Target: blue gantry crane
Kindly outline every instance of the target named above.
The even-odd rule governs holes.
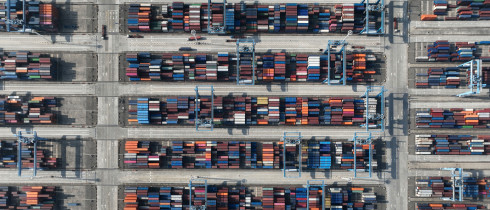
[[[26,21],[25,4],[25,0],[22,1],[22,12],[23,19],[21,20],[16,20],[18,19],[12,20],[11,17],[11,13],[10,15],[11,7],[11,0],[7,0],[6,5],[7,3],[7,18],[5,22],[6,24],[6,28],[7,32],[11,32],[12,29],[11,25],[15,24],[16,25],[22,25],[22,30],[20,31],[19,29],[15,28],[13,28],[16,32],[25,32],[26,30]]]
[[[327,83],[329,85],[346,85],[347,78],[346,75],[346,49],[345,49],[348,44],[346,40],[353,32],[349,30],[347,35],[345,36],[343,40],[328,40],[328,42],[327,47],[323,54],[327,54],[328,68],[328,74],[326,79],[322,82],[323,84]],[[342,61],[342,77],[339,79],[332,79],[331,76],[331,54],[337,54],[341,55]],[[339,48],[340,46],[340,49],[336,49]]]
[[[359,33],[361,34],[374,35],[380,35],[384,34],[385,11],[383,10],[385,9],[384,0],[378,0],[374,3],[369,2],[369,0],[362,0],[360,4],[365,4],[365,25],[364,29]],[[376,27],[376,25],[373,26],[369,23],[371,19],[370,12],[376,12],[381,13],[381,23],[379,28]],[[377,20],[378,16],[371,16],[373,17]]]
[[[301,132],[284,132],[284,134],[281,140],[282,140],[283,144],[283,176],[286,178],[299,178],[301,177],[302,167],[302,150],[301,141],[302,139]],[[288,165],[287,157],[286,152],[287,154],[286,147],[288,144],[298,146],[298,152],[297,156],[298,166],[297,168],[293,165],[294,168],[291,168],[291,165]],[[294,176],[286,172],[298,172],[298,175]]]
[[[215,23],[210,23],[212,22],[211,11],[211,5],[214,4],[221,4],[219,3],[212,3],[212,1],[210,0],[208,0],[207,11],[207,32],[210,34],[225,34],[226,32],[226,0],[223,0],[223,25],[215,25]]]
[[[213,131],[214,127],[214,90],[213,85],[196,85],[195,90],[196,94],[195,101],[195,123],[196,131]],[[201,98],[210,98],[211,100],[211,111],[210,116],[201,116]],[[209,95],[203,94],[202,95],[200,91],[201,91],[209,91]]]
[[[208,188],[207,180],[205,179],[190,179],[189,184],[189,208],[192,210],[205,210],[207,207],[208,202],[207,201],[207,186]],[[193,202],[193,198],[192,193],[193,187],[204,187],[204,205],[194,205]]]
[[[462,168],[441,168],[441,170],[450,171],[451,171],[452,187],[452,192],[453,194],[451,199],[448,200],[455,201],[463,201],[463,191],[464,193],[463,184],[463,178],[468,176],[466,173],[465,175]],[[456,198],[455,191],[456,193],[456,188],[458,188],[458,198]],[[443,198],[443,200],[447,200],[445,199]]]
[[[45,139],[38,137],[36,131],[26,131],[23,135],[22,131],[18,131],[18,132],[15,136],[17,137],[18,145],[17,151],[18,153],[17,161],[18,177],[22,176],[22,168],[23,170],[22,161],[22,145],[23,143],[28,144],[33,144],[34,149],[33,153],[34,157],[33,156],[34,161],[33,166],[33,175],[29,177],[31,177],[31,178],[36,176],[37,174],[37,142],[41,140],[45,140]]]
[[[387,90],[382,86],[367,86],[365,93],[360,97],[364,99],[366,109],[364,113],[365,120],[365,124],[360,125],[366,128],[366,131],[370,131],[371,128],[376,129],[380,129],[380,132],[384,132],[385,128],[385,94],[384,94]],[[377,106],[379,101],[380,108]]]
[[[237,60],[236,71],[236,75],[237,85],[254,85],[255,83],[255,71],[256,67],[255,48],[255,44],[256,44],[254,39],[237,39],[236,44],[236,52]],[[252,75],[252,76],[251,80],[241,79],[240,77],[241,55],[244,55],[247,54],[251,55]]]
[[[7,17],[5,23],[7,32],[31,33],[35,34],[41,37],[49,42],[54,43],[54,41],[46,38],[37,32],[36,30],[32,29],[28,26],[28,22],[26,19],[26,0],[22,0],[22,20],[14,19],[11,18],[11,13],[10,15],[11,7],[12,5],[11,0],[7,0],[6,5],[7,3]],[[22,29],[17,28],[12,26],[13,25],[22,25]]]
[[[471,89],[467,92],[456,95],[459,97],[464,97],[472,95],[480,94],[483,88],[486,87],[486,84],[483,84],[482,73],[482,60],[480,59],[474,59],[458,66],[460,68],[465,68],[469,79],[468,84],[468,88]]]
[[[373,157],[372,150],[372,140],[373,142],[372,132],[355,132],[352,140],[354,144],[354,164],[353,162],[354,168],[350,170],[354,170],[354,177],[357,178],[372,178],[372,155]],[[357,145],[369,145],[369,163],[368,168],[369,176],[367,177],[358,177],[357,172]]]
[[[325,181],[323,180],[307,180],[307,208],[305,209],[310,209],[309,203],[310,197],[310,192],[309,192],[311,187],[315,187],[323,189],[322,190],[322,198],[321,202],[322,204],[322,208],[320,209],[325,209],[325,186],[326,188]]]

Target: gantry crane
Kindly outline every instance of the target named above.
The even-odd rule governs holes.
[[[6,5],[7,3],[7,12],[6,27],[7,32],[11,32],[11,25],[15,24],[16,25],[22,25],[22,31],[17,30],[19,29],[13,28],[17,31],[21,32],[25,32],[26,30],[26,21],[25,4],[25,0],[22,1],[22,13],[23,19],[21,20],[13,20],[12,21],[10,12],[11,10],[11,0],[7,0]]]
[[[454,201],[463,201],[463,195],[464,191],[463,186],[463,178],[468,176],[468,174],[464,174],[463,169],[461,168],[440,168],[442,169],[440,170],[451,171],[452,187],[452,198],[448,200]],[[456,193],[456,188],[458,188],[458,193],[459,191],[458,198],[456,198],[455,191]],[[442,198],[444,199],[442,200],[447,200],[447,199]]]
[[[223,0],[223,24],[222,26],[218,25],[212,25],[211,22],[212,19],[211,14],[211,7],[212,1],[210,0],[208,0],[207,11],[207,32],[210,34],[225,34],[226,32],[226,0]]]
[[[369,0],[362,0],[360,4],[365,4],[365,25],[364,29],[359,33],[361,34],[374,35],[380,35],[384,34],[384,29],[385,13],[384,8],[385,10],[384,0],[378,0],[374,3],[370,3]],[[375,28],[370,28],[369,19],[370,21],[370,12],[377,12],[381,13],[381,23],[379,28],[373,27]]]
[[[305,209],[310,209],[309,203],[310,199],[310,187],[318,187],[322,189],[322,200],[321,198],[322,208],[320,209],[325,209],[325,186],[326,188],[325,181],[323,180],[307,180],[307,208]]]
[[[471,89],[467,92],[456,95],[459,97],[464,97],[472,95],[480,94],[483,88],[486,87],[486,84],[483,84],[482,71],[482,60],[480,59],[474,59],[458,66],[460,68],[465,68],[466,70],[467,76],[469,77],[468,86]]]
[[[213,85],[196,85],[195,90],[196,94],[195,101],[195,123],[196,131],[213,131],[214,127],[214,90]],[[201,110],[201,98],[210,98],[211,100],[211,108],[210,119],[205,116],[200,116]],[[209,91],[208,95],[203,94],[202,95],[200,91]]]
[[[254,85],[255,83],[255,70],[256,66],[255,49],[255,40],[253,39],[237,39],[236,46],[237,65],[236,66],[236,75],[237,85]],[[251,81],[245,80],[240,79],[240,58],[241,54],[251,54],[252,58],[251,64],[252,66],[252,76]]]
[[[18,19],[13,20],[12,21],[10,12],[11,10],[11,0],[7,0],[6,5],[7,3],[7,18],[5,22],[7,32],[12,32],[31,33],[36,34],[49,42],[54,43],[54,41],[46,38],[40,34],[35,30],[28,27],[27,24],[25,7],[26,9],[26,0],[22,0],[22,20],[18,20]],[[19,29],[12,26],[10,26],[15,24],[16,25],[22,25],[22,29]],[[16,31],[11,31],[13,29]]]
[[[33,176],[32,174],[31,178],[36,176],[37,174],[37,142],[40,140],[45,140],[45,139],[38,137],[36,131],[26,131],[23,135],[22,131],[18,131],[17,135],[14,135],[17,137],[18,145],[17,151],[18,153],[17,161],[18,177],[22,176],[22,168],[23,170],[22,163],[22,145],[23,143],[28,144],[33,144],[34,149],[33,154],[34,152]]]
[[[355,178],[372,178],[372,155],[373,157],[372,150],[372,133],[370,132],[355,132],[352,140],[354,144],[354,164],[353,162],[354,167],[353,169]],[[367,177],[358,177],[357,174],[357,148],[356,150],[357,145],[369,145],[369,168],[368,173],[369,171],[369,176]]]
[[[346,75],[346,49],[345,49],[347,45],[346,39],[353,33],[350,29],[347,35],[345,36],[343,40],[328,40],[328,42],[327,47],[323,54],[327,54],[328,66],[328,74],[326,79],[322,82],[323,84],[327,83],[329,85],[346,85],[347,78]],[[332,80],[331,77],[331,54],[340,54],[342,57],[342,71],[343,69],[342,77],[339,79]],[[340,50],[338,51],[332,51],[332,48],[336,48],[339,47],[340,45]]]
[[[207,207],[207,187],[208,187],[206,179],[190,179],[189,184],[189,208],[192,210],[205,210]],[[193,187],[204,187],[204,205],[194,205],[193,202],[193,198],[192,193]]]
[[[360,97],[365,99],[365,105],[366,109],[364,113],[365,120],[365,124],[360,125],[366,128],[366,131],[370,131],[370,128],[379,129],[383,133],[385,129],[385,112],[384,114],[385,108],[385,94],[384,94],[387,90],[382,86],[367,86],[365,93]],[[371,102],[377,102],[374,105],[370,103],[370,99],[372,99]],[[370,124],[371,121],[379,122],[374,124]],[[379,101],[380,107],[377,107]],[[374,107],[376,110],[372,110]],[[378,113],[378,108],[380,109]]]
[[[286,178],[299,178],[301,177],[302,167],[302,150],[301,141],[302,139],[301,132],[284,132],[282,139],[281,139],[284,145],[283,146],[283,176]],[[286,145],[289,145],[287,144],[292,144],[299,147],[298,150],[298,155],[297,160],[299,165],[298,168],[288,168],[286,150]],[[290,176],[288,172],[296,172],[294,171],[298,172],[298,176]]]

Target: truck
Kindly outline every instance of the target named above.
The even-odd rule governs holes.
[[[179,51],[193,51],[193,48],[189,47],[181,47],[180,46]]]
[[[195,36],[197,37],[192,36],[188,38],[188,41],[193,41],[200,40],[203,38],[200,36]]]
[[[128,34],[127,37],[130,38],[143,38],[143,36],[139,34],[133,34],[135,35]]]
[[[105,41],[107,38],[107,26],[106,25],[102,25],[102,37]]]
[[[398,18],[394,18],[394,32],[399,32],[398,25]]]

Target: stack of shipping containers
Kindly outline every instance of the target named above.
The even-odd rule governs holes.
[[[215,115],[213,122],[217,125],[299,125],[319,125],[350,126],[361,125],[365,120],[365,99],[359,98],[344,97],[314,98],[289,97],[285,98],[273,97],[237,97],[227,96],[225,97],[215,97],[214,106],[214,112],[219,114]],[[195,97],[191,96],[181,96],[177,98],[173,97],[169,97],[161,99],[145,98],[130,98],[128,105],[129,105],[128,124],[170,124],[193,125],[196,113],[194,111],[195,101]],[[148,110],[148,101],[160,101],[155,103],[155,106],[160,105],[160,110]],[[198,104],[201,109],[201,113],[209,113],[212,106],[205,106],[203,101]],[[487,112],[481,111],[477,111],[480,115],[482,123],[486,122],[486,117]],[[264,99],[269,98],[267,107],[262,105],[258,99]],[[288,108],[288,103],[294,103],[297,105],[294,111]],[[268,116],[260,116],[264,113],[264,108],[268,108]],[[178,99],[178,107],[173,107],[176,99]],[[245,122],[241,121],[242,117],[246,119]],[[374,102],[369,104],[376,106]],[[220,107],[226,107],[222,111]],[[257,107],[264,107],[260,109]],[[148,116],[150,119],[148,123]]]
[[[26,19],[25,21],[27,28],[38,30],[44,32],[58,32],[58,24],[59,14],[58,9],[54,4],[44,3],[37,1],[26,1],[25,5]],[[9,12],[11,20],[22,20],[23,16],[23,2],[19,0],[10,0],[10,11],[7,11],[7,6],[5,2],[0,3],[0,31],[7,31],[6,21],[8,17]],[[22,25],[18,24],[14,22],[14,24],[11,24],[11,31],[22,29]]]
[[[18,142],[14,141],[0,141],[0,155],[1,159],[0,164],[0,168],[16,168],[17,166],[18,155],[17,146]],[[51,156],[52,152],[46,149],[37,148],[37,168],[50,169],[57,169],[59,159]],[[34,164],[34,148],[32,144],[22,143],[21,158],[23,168],[33,168]]]
[[[476,136],[468,135],[415,135],[416,150],[416,154],[427,155],[486,155],[490,154],[490,136],[486,135],[480,135]]]
[[[417,203],[417,205],[416,210],[441,210],[460,209],[472,210],[481,209],[487,209],[485,206],[476,204],[461,204],[441,203]]]
[[[55,203],[56,199],[57,187],[53,186],[26,186],[18,187],[0,186],[0,198],[3,202],[0,203],[0,208],[7,209],[42,209],[49,210],[56,209]]]
[[[449,2],[445,0],[434,0],[433,3],[433,14],[423,14],[421,20],[425,21],[438,20],[452,21],[457,20],[475,21],[480,20],[484,21],[486,20],[490,20],[490,2],[483,0],[459,0],[455,2],[453,1]],[[449,12],[457,15],[455,16],[449,16]]]
[[[184,168],[188,169],[221,168],[260,169],[278,169],[284,167],[283,158],[284,146],[282,142],[219,141],[174,141],[170,142],[148,141],[126,141],[124,148],[124,168],[150,168],[173,169]],[[299,164],[298,160],[302,162],[302,170],[311,171],[342,170],[349,170],[353,169],[355,164],[357,169],[361,171],[367,171],[369,164],[369,145],[360,144],[356,146],[356,163],[354,163],[354,148],[352,142],[335,142],[335,146],[339,145],[340,149],[333,150],[333,144],[329,141],[309,141],[302,146],[301,157],[299,157],[299,149],[297,145],[286,145],[286,166],[289,169],[299,169]],[[373,144],[372,148],[373,164],[372,162],[373,171],[377,166],[376,151]]]
[[[469,109],[455,108],[449,109],[433,108],[431,109],[422,110],[416,112],[416,126],[419,128],[487,128],[490,124],[490,109]]]
[[[33,53],[26,51],[18,51],[16,52],[5,52],[0,55],[0,80],[12,79],[25,80],[30,79],[28,80],[43,79],[50,80],[56,78],[56,70],[54,64],[52,64],[50,56],[45,54],[37,53]]]
[[[320,209],[323,202],[328,209],[376,209],[377,204],[376,199],[376,195],[373,188],[347,187],[337,187],[325,188],[326,193],[320,187],[310,187],[310,189],[302,187],[249,186],[217,186],[211,185],[207,187],[207,191],[202,187],[193,187],[191,196],[189,187],[175,187],[165,186],[157,187],[133,186],[124,188],[124,209],[130,210],[145,209],[185,209],[189,208],[189,202],[192,198],[192,204],[196,206],[203,205],[207,202],[206,208],[217,209],[240,209],[244,208],[261,209],[304,209],[309,205],[310,209]],[[325,193],[325,201],[322,201],[323,195]],[[204,196],[205,192],[207,195],[207,201]]]
[[[57,104],[55,97],[34,97],[8,96],[0,98],[0,124],[4,125],[25,124],[52,124],[56,122],[56,117],[52,110]]]
[[[146,52],[138,53],[126,53],[126,60],[129,64],[126,69],[126,75],[130,81],[157,81],[161,80],[168,81],[236,81],[236,56],[234,53],[222,52],[215,54],[208,54],[200,53],[194,54],[173,53],[153,54]],[[263,82],[283,81],[292,82],[321,82],[325,80],[328,74],[328,59],[326,55],[316,55],[285,53],[263,54],[256,53],[256,60],[257,64],[255,76],[256,81]],[[349,83],[366,83],[375,81],[374,75],[380,74],[373,66],[377,60],[375,55],[371,53],[361,54],[359,53],[347,52],[347,67],[346,76]],[[253,58],[251,53],[240,53],[240,81],[243,83],[251,83],[253,74],[252,69],[252,62]],[[338,79],[342,76],[342,64],[340,55],[331,54],[332,77]]]
[[[452,43],[446,40],[439,40],[431,44],[427,45],[427,49],[428,61],[447,62],[461,62],[469,61],[476,58],[482,59],[482,61],[490,61],[490,56],[485,55],[486,52],[482,52],[483,45],[488,45],[488,41],[482,42],[476,42],[472,43],[468,42],[458,42]]]
[[[458,191],[460,190],[457,186],[455,193],[452,189],[453,184],[451,177],[429,177],[425,179],[416,179],[416,197],[428,197],[446,199],[452,198],[453,192],[457,198],[462,193],[462,197],[471,200],[481,199],[485,199],[489,197],[490,191],[490,178],[463,177],[463,192]]]
[[[365,11],[365,7],[363,3],[330,5],[304,4],[288,3],[284,4],[230,3],[226,5],[214,2],[210,6],[211,12],[210,16],[211,20],[210,25],[218,27],[226,26],[226,33],[241,33],[245,32],[250,33],[326,33],[330,32],[337,33],[345,33],[350,30],[356,33],[360,32],[364,27],[365,22],[363,12]],[[153,14],[158,6],[145,4],[131,4],[128,15],[128,29],[132,32],[189,32],[193,29],[199,32],[207,32],[208,16],[207,11],[208,3],[196,4],[186,4],[183,2],[174,2],[170,6],[166,5],[161,6],[161,10],[170,12],[162,12],[162,16],[163,20],[155,18],[157,14]],[[380,15],[376,12],[371,12],[372,18],[369,22],[372,29],[380,24]],[[150,25],[160,25],[157,27],[145,27]],[[200,23],[196,22],[199,18]]]

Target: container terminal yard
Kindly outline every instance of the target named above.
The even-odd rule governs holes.
[[[179,1],[159,0],[0,0],[0,209],[135,209],[380,209],[385,210],[490,209],[490,107],[490,0],[309,0],[305,1],[283,0],[236,1],[198,0]]]

